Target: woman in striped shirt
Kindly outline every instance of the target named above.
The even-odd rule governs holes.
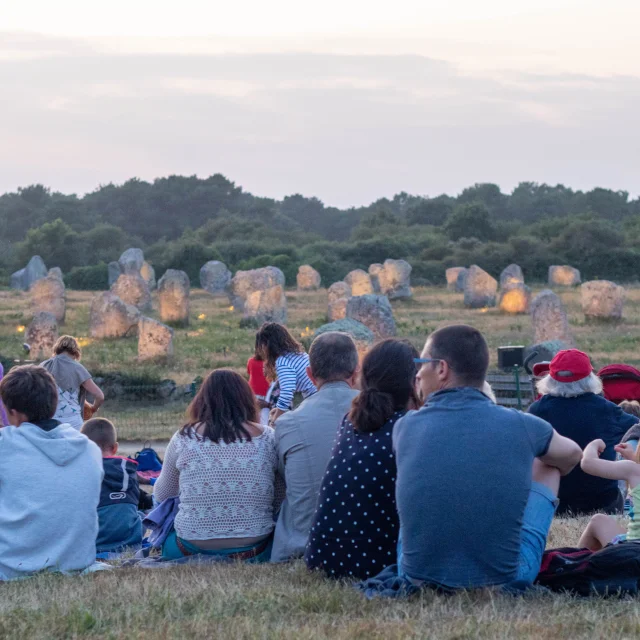
[[[280,396],[271,414],[270,423],[273,424],[285,412],[292,408],[294,394],[299,391],[305,398],[316,392],[316,388],[306,372],[309,365],[309,357],[302,346],[283,325],[276,323],[265,323],[260,329],[256,337],[256,347],[265,363],[264,369],[266,377],[273,382],[277,380],[280,390]]]

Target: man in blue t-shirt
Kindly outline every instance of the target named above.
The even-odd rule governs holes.
[[[415,584],[428,584],[450,588],[470,588],[501,585],[517,588],[532,584],[538,572],[556,505],[560,477],[569,473],[581,459],[581,450],[574,442],[557,434],[547,421],[496,405],[482,392],[489,361],[488,347],[481,333],[467,325],[454,325],[436,331],[428,338],[421,357],[417,383],[426,405],[398,421],[394,430],[394,447],[397,463],[396,496],[401,528],[398,570]]]
[[[602,439],[607,446],[600,457],[605,460],[613,461],[617,458],[614,449],[628,430],[638,421],[637,417],[626,413],[619,407],[601,396],[602,382],[595,374],[589,357],[585,353],[575,349],[559,351],[550,363],[549,374],[539,381],[537,386],[542,398],[530,406],[529,413],[547,421],[562,435],[574,441],[583,449],[594,440]],[[618,481],[589,475],[578,466],[560,482],[558,513],[584,514],[599,511],[611,514],[623,512],[623,497],[618,487]]]

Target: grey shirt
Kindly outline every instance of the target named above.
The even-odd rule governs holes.
[[[346,382],[333,382],[323,385],[319,391],[305,400],[297,409],[281,416],[276,423],[275,431],[280,475],[285,478],[286,495],[281,508],[275,530],[271,562],[279,562],[301,556],[304,552],[316,507],[322,479],[325,473],[339,426],[350,409],[352,401],[358,394],[357,390],[351,389]]]

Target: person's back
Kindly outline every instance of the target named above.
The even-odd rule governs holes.
[[[439,392],[430,397],[428,404],[417,412],[411,412],[397,423],[394,432],[394,446],[398,465],[396,498],[402,525],[403,570],[413,578],[451,587],[472,587],[507,583],[515,579],[518,565],[522,519],[531,486],[531,471],[534,458],[544,452],[553,430],[541,420],[496,405],[478,389],[459,388]]]
[[[96,543],[97,553],[120,552],[127,548],[141,545],[143,532],[141,520],[138,514],[140,491],[137,476],[137,462],[125,457],[117,456],[118,446],[116,429],[110,421],[103,418],[93,418],[84,423],[81,432],[99,447],[101,451],[104,472],[98,508],[99,528]]]
[[[0,389],[11,425],[0,430],[0,579],[10,579],[47,569],[66,571],[85,569],[95,561],[98,526],[97,509],[103,472],[100,449],[74,428],[51,419],[57,404],[56,382],[43,368],[32,366],[14,368],[3,380]]]

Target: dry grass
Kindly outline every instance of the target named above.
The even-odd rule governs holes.
[[[564,638],[630,638],[640,633],[640,604],[634,600],[578,599],[546,593],[534,593],[518,598],[487,590],[444,597],[427,591],[406,601],[367,600],[348,585],[330,582],[310,573],[299,563],[275,566],[227,565],[150,570],[129,568],[82,577],[42,576],[19,582],[0,585],[0,635],[3,639],[96,637],[101,638],[252,638],[346,638],[380,639],[411,638],[531,638],[536,640]],[[550,541],[552,545],[575,545],[584,520],[556,520]]]

